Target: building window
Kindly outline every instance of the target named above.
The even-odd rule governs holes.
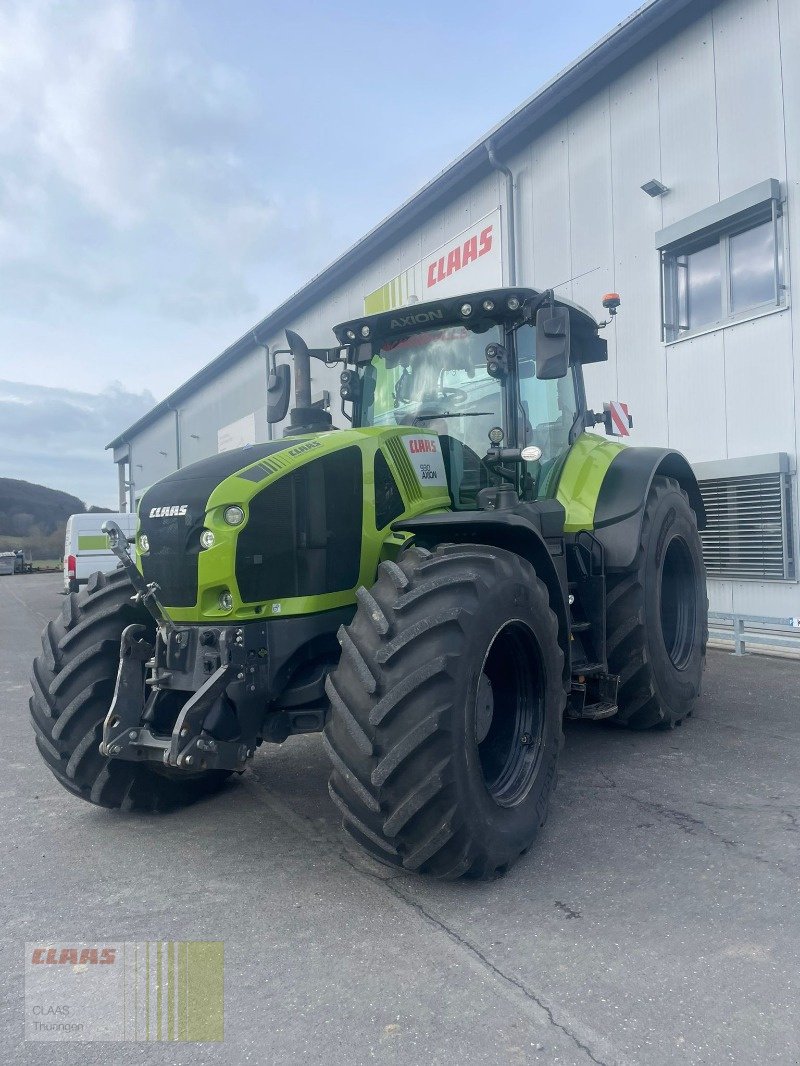
[[[667,342],[721,326],[782,305],[787,301],[784,275],[784,226],[779,183],[772,179],[663,231],[656,237],[662,264],[662,337]]]

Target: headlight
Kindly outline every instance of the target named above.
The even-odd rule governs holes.
[[[227,613],[231,611],[233,607],[233,600],[231,592],[225,589],[220,595],[218,601],[218,606],[220,610]]]
[[[460,309],[462,316],[467,317],[472,314],[472,306],[468,303],[464,303]]]
[[[208,529],[204,529],[200,536],[200,544],[204,549],[208,549],[214,546],[215,538],[214,532]]]
[[[516,311],[520,306],[520,300],[515,296],[510,296],[507,301],[507,306],[509,310]]]
[[[224,511],[223,516],[226,523],[232,526],[239,526],[244,520],[244,512],[241,506],[235,505],[227,507]]]
[[[482,304],[483,309],[487,312],[493,311],[495,307],[494,302],[490,299],[485,299]]]
[[[363,325],[361,328],[361,336],[364,338],[368,338],[370,335],[370,327],[367,325]]]
[[[489,430],[488,435],[491,444],[498,446],[501,444],[504,438],[504,430],[500,427],[494,427]]]
[[[141,553],[147,553],[149,550],[149,540],[146,534],[142,534],[139,538],[139,549]]]
[[[530,445],[522,449],[521,454],[522,459],[527,462],[534,462],[540,460],[543,452],[538,446]]]

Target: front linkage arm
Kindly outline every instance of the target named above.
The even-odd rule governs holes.
[[[107,520],[102,525],[100,530],[108,536],[110,548],[120,561],[136,592],[134,600],[146,607],[157,623],[168,631],[173,629],[174,625],[158,599],[159,586],[155,583],[147,583],[135,564],[127,548],[128,540],[124,532],[114,520]]]
[[[146,640],[146,626],[139,624],[128,625],[121,635],[119,667],[113,699],[105,719],[100,750],[102,755],[132,761],[158,761],[169,767],[188,771],[241,770],[260,740],[264,709],[268,698],[266,626],[255,625],[202,628],[175,626],[158,599],[158,585],[146,583],[127,550],[127,537],[117,524],[109,519],[102,528],[135,589],[134,601],[145,606],[158,625],[155,646]],[[205,720],[216,704],[225,695],[235,704],[239,735],[222,741],[204,729]],[[157,702],[167,689],[187,694],[170,736],[157,734],[153,728]],[[201,662],[207,673],[198,677]]]
[[[247,746],[238,743],[220,742],[203,734],[202,723],[214,702],[224,691],[232,671],[231,663],[222,664],[199,690],[191,695],[178,716],[170,738],[152,733],[149,711],[153,709],[159,690],[154,688],[145,702],[145,673],[147,666],[154,663],[155,648],[140,637],[146,631],[144,626],[135,624],[127,627],[122,634],[119,665],[114,696],[104,723],[100,754],[131,761],[160,761],[167,766],[190,769],[240,769],[249,755]]]
[[[202,630],[175,629],[165,644],[158,636],[155,647],[142,638],[146,627],[133,623],[122,632],[118,673],[114,696],[104,723],[101,754],[130,761],[156,761],[173,768],[191,772],[209,770],[241,770],[259,742],[267,699],[267,662],[266,633],[263,625]],[[217,666],[193,692],[182,686],[196,673],[169,669],[197,656],[199,640],[210,635],[218,651]],[[239,734],[224,740],[213,736],[205,727],[206,718],[225,695],[235,707]],[[169,690],[187,695],[169,736],[154,731],[156,703]],[[145,699],[146,687],[152,690]],[[148,668],[152,676],[144,677]]]

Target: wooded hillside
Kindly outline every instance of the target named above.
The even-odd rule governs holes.
[[[108,512],[108,509],[90,506],[71,494],[21,480],[0,477],[0,551],[26,547],[31,550],[34,560],[59,559],[63,553],[66,522],[70,514],[93,512]]]

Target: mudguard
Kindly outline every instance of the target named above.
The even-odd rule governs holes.
[[[550,605],[558,620],[560,646],[565,649],[564,678],[570,677],[566,560],[563,535],[565,512],[563,506],[555,500],[541,500],[520,504],[508,510],[441,512],[397,520],[391,528],[413,534],[418,545],[431,548],[440,543],[468,543],[492,545],[509,551],[528,559],[547,588]]]
[[[630,447],[620,451],[612,461],[602,483],[594,512],[594,534],[604,547],[606,570],[621,571],[632,567],[639,546],[644,510],[653,479],[658,474],[676,479],[688,496],[690,505],[695,513],[699,530],[706,527],[706,515],[696,478],[689,463],[681,453],[672,450],[648,447]]]

